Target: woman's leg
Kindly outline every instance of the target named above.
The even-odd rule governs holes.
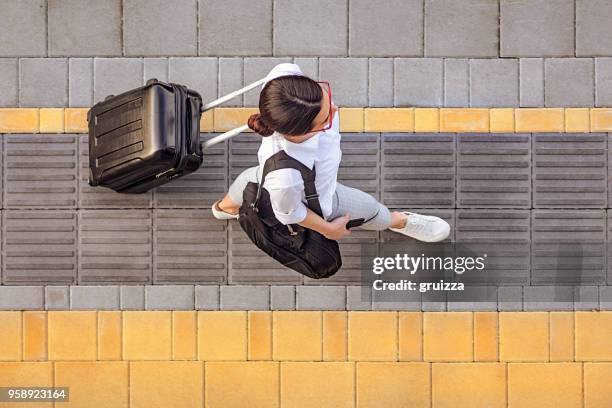
[[[404,226],[407,218],[406,214],[399,212],[391,212],[388,208],[378,201],[371,195],[358,189],[346,186],[338,182],[337,185],[332,207],[332,213],[329,218],[330,221],[335,218],[343,215],[349,213],[350,219],[364,218],[366,222],[360,227],[370,230],[383,230],[391,227],[396,228],[400,228]]]
[[[231,214],[237,214],[243,199],[243,192],[249,182],[258,182],[257,177],[257,173],[259,166],[255,166],[246,169],[238,176],[230,186],[228,193],[226,194],[224,198],[216,203],[217,209],[218,209]]]
[[[390,228],[394,231],[425,242],[437,242],[446,239],[450,232],[450,225],[439,217],[424,215],[408,212],[391,211],[369,194],[357,189],[348,187],[338,182],[332,208],[332,213],[329,218],[331,220],[348,212],[350,219],[363,218],[367,221],[361,227],[370,230],[382,230]]]

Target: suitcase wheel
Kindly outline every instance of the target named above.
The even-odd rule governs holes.
[[[107,96],[106,96],[105,100],[104,98],[105,101],[110,99],[116,96],[114,95],[109,95]]]
[[[147,79],[146,83],[147,87],[149,85],[155,84],[159,82],[156,78],[152,78],[148,80]]]

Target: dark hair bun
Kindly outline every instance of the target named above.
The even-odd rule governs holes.
[[[248,127],[257,133],[263,136],[271,136],[275,131],[268,127],[266,123],[262,120],[261,114],[257,113],[250,116],[248,120]]]

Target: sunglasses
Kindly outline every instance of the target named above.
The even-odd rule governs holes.
[[[325,127],[321,129],[312,130],[308,133],[314,132],[318,132],[325,131],[331,129],[332,125],[332,97],[331,88],[329,82],[325,81],[317,81],[327,93],[329,98],[329,110],[328,123]]]

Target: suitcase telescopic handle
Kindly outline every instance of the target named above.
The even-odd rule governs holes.
[[[224,96],[203,106],[201,109],[202,113],[222,104],[264,83],[268,79],[265,77],[240,89]],[[216,144],[220,143],[237,135],[247,130],[249,126],[244,125],[239,127],[238,127],[210,139],[202,144],[202,149],[205,149]]]
[[[246,86],[245,87],[224,96],[205,105],[201,108],[201,112],[205,112],[230,100],[262,84],[266,81],[267,77],[261,79]]]

